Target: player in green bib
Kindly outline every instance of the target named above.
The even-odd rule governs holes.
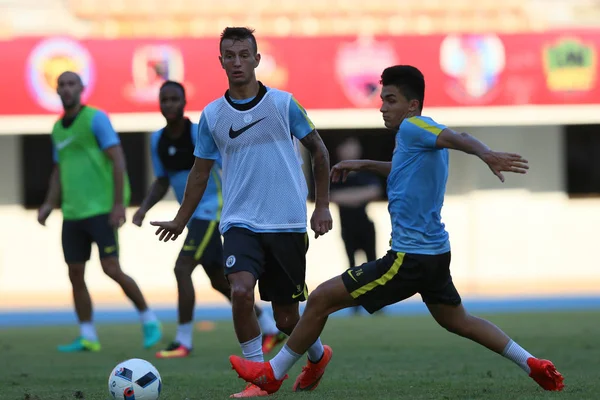
[[[92,243],[97,243],[102,268],[107,275],[118,283],[140,313],[144,337],[144,347],[148,348],[159,342],[162,336],[162,328],[154,313],[150,310],[136,282],[122,271],[118,256],[119,249],[117,231],[125,222],[125,209],[129,204],[131,194],[126,170],[125,159],[118,135],[114,130],[106,113],[98,109],[81,104],[81,94],[84,88],[81,78],[76,73],[67,71],[58,77],[57,91],[63,104],[64,114],[55,124],[52,131],[52,138],[55,165],[51,175],[49,189],[44,203],[39,209],[38,220],[43,226],[54,208],[60,207],[63,213],[62,244],[72,286],[75,309],[80,325],[80,336],[70,344],[59,346],[59,352],[100,351],[100,344],[92,319],[92,303],[84,278],[85,266],[91,255]]]

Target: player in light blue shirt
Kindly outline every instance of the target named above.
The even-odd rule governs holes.
[[[192,274],[198,264],[202,265],[214,288],[227,298],[231,299],[230,286],[224,274],[222,241],[218,228],[223,202],[221,176],[221,162],[219,157],[212,167],[204,194],[187,226],[188,234],[176,262],[175,271],[179,294],[178,309],[178,326],[175,340],[165,349],[155,354],[159,358],[179,358],[188,356],[192,349],[193,317],[195,298]],[[186,100],[184,86],[177,82],[167,80],[161,87],[159,94],[160,109],[166,121],[166,126],[151,135],[151,157],[156,179],[133,219],[134,224],[141,226],[147,212],[172,188],[179,203],[183,201],[187,179],[195,159],[193,154],[196,142],[198,126],[183,116]],[[257,307],[255,309],[263,335],[263,341],[268,342],[282,340],[282,336],[270,315]]]
[[[286,344],[287,351],[282,350],[269,362],[257,363],[241,360],[232,364],[240,376],[250,382],[256,382],[263,390],[272,393],[279,389],[287,372],[299,356],[305,352],[321,332],[329,315],[341,309],[361,305],[370,313],[419,293],[435,320],[449,331],[474,341],[514,362],[546,390],[563,390],[563,378],[550,361],[536,358],[512,340],[501,330],[490,322],[468,314],[452,281],[450,270],[450,244],[441,216],[448,173],[448,149],[456,149],[479,157],[503,183],[504,179],[502,172],[526,173],[527,161],[517,154],[495,152],[469,134],[457,133],[427,117],[421,115],[425,90],[425,81],[421,72],[413,66],[401,65],[384,69],[381,79],[382,116],[386,127],[396,132],[395,148],[391,162],[360,160],[343,161],[332,168],[332,181],[344,181],[348,173],[354,171],[371,171],[388,177],[388,199],[393,231],[390,251],[378,260],[348,269],[345,273],[322,284],[310,295],[307,306],[300,321]]]

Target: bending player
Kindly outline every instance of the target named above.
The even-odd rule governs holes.
[[[223,188],[224,200],[220,228],[224,238],[224,254],[226,258],[226,272],[231,288],[234,327],[244,355],[249,360],[263,361],[260,331],[254,312],[254,290],[258,281],[261,299],[271,301],[277,327],[289,335],[299,319],[299,303],[307,298],[307,288],[305,283],[306,253],[308,248],[306,199],[308,192],[299,154],[298,140],[311,152],[316,188],[316,202],[310,225],[317,237],[326,233],[333,227],[329,207],[329,154],[314,126],[303,109],[289,93],[266,87],[256,79],[255,71],[260,61],[256,40],[251,30],[244,28],[226,28],[220,36],[220,62],[227,75],[229,88],[224,95],[207,105],[201,116],[195,153],[196,159],[189,175],[182,205],[173,221],[150,223],[159,227],[156,232],[163,241],[174,240],[181,233],[194,212],[206,189],[214,162],[221,157],[223,161]],[[312,366],[331,356],[329,347],[323,346],[317,336],[308,348],[307,374],[298,378],[303,387],[311,384]],[[250,383],[243,391],[231,397],[246,397],[267,396],[266,392]]]
[[[59,351],[65,352],[88,351],[99,351],[101,347],[92,318],[92,302],[84,279],[86,263],[90,259],[92,243],[97,243],[102,269],[109,277],[119,284],[126,295],[134,304],[138,311],[143,325],[144,347],[149,348],[162,338],[162,328],[154,313],[148,308],[144,297],[135,281],[122,271],[118,256],[119,250],[117,231],[125,222],[125,210],[130,198],[130,188],[126,170],[125,159],[118,134],[114,130],[106,113],[95,108],[81,104],[81,94],[84,89],[80,76],[73,72],[64,72],[58,77],[57,90],[63,104],[64,114],[55,124],[52,131],[52,138],[55,164],[51,176],[47,197],[38,214],[38,222],[43,225],[54,208],[61,207],[63,212],[62,241],[64,256],[72,286],[74,303],[80,326],[80,336],[72,343],[59,346]]]
[[[230,300],[230,287],[224,273],[222,242],[218,227],[222,207],[221,174],[220,160],[216,161],[211,170],[206,190],[187,227],[188,233],[175,264],[175,273],[178,291],[178,325],[175,340],[165,349],[155,354],[159,358],[178,358],[188,356],[192,348],[193,326],[193,317],[195,302],[195,293],[192,278],[192,274],[198,264],[201,264],[210,280],[212,287]],[[186,101],[185,89],[182,84],[172,81],[167,81],[162,84],[159,94],[160,110],[166,121],[166,126],[151,135],[151,154],[156,180],[132,219],[135,225],[141,226],[148,211],[165,196],[171,186],[179,203],[183,200],[186,182],[194,161],[193,153],[196,142],[198,126],[184,116]],[[286,338],[285,334],[279,332],[272,317],[256,306],[255,310],[262,333],[263,352],[267,353]]]
[[[560,391],[564,387],[563,378],[551,362],[534,357],[489,321],[470,315],[463,306],[450,274],[450,247],[448,235],[441,220],[441,212],[448,173],[448,149],[456,149],[479,157],[503,183],[504,179],[502,172],[525,173],[528,168],[527,161],[517,154],[495,152],[467,133],[457,133],[421,114],[425,88],[424,76],[417,68],[405,64],[384,69],[381,79],[382,87],[381,96],[383,103],[380,110],[386,127],[396,131],[396,145],[391,163],[365,160],[344,161],[333,166],[332,181],[345,180],[348,173],[354,171],[371,171],[388,177],[388,198],[393,230],[391,249],[383,258],[347,270],[343,274],[320,285],[310,296],[301,319],[284,347],[270,362],[257,363],[234,356],[229,357],[233,367],[244,380],[254,383],[269,393],[278,391],[291,367],[320,335],[330,314],[345,308],[361,305],[370,313],[420,293],[431,314],[438,323],[449,331],[474,341],[514,362],[546,390]],[[325,359],[313,370],[315,383],[320,381],[329,360]]]

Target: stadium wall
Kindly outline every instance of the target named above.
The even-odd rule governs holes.
[[[600,271],[594,265],[591,253],[596,244],[595,234],[600,223],[600,200],[590,199],[570,200],[565,193],[563,137],[561,126],[533,127],[469,128],[471,132],[495,149],[521,152],[531,162],[531,170],[527,176],[508,176],[505,184],[500,183],[478,159],[452,152],[448,193],[443,211],[443,218],[450,233],[453,252],[453,277],[463,296],[552,296],[594,294],[600,290]],[[71,305],[71,293],[66,267],[63,262],[60,239],[61,216],[58,211],[50,217],[46,228],[37,225],[35,212],[18,205],[20,173],[17,168],[20,153],[15,136],[0,136],[0,174],[3,184],[0,194],[0,221],[3,228],[0,232],[0,308],[56,308]],[[158,205],[151,211],[143,228],[127,224],[120,232],[122,262],[124,269],[136,279],[152,304],[174,306],[176,297],[175,281],[172,269],[182,241],[159,243],[147,222],[156,219],[172,218],[178,206],[172,199]],[[346,262],[338,225],[331,233],[310,243],[307,280],[310,288],[344,270]],[[93,256],[85,275],[95,304],[102,306],[128,306],[127,302],[115,283],[103,274],[94,248]],[[378,252],[381,256],[388,248],[390,225],[386,202],[370,204],[368,211],[376,223]],[[201,270],[194,275],[198,303],[225,303],[210,287],[209,282]],[[332,206],[334,220],[338,216],[336,207]],[[128,215],[130,221],[134,211],[130,208]]]

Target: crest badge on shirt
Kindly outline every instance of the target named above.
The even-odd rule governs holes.
[[[235,256],[231,255],[226,259],[226,267],[231,268],[235,264],[236,260]]]

